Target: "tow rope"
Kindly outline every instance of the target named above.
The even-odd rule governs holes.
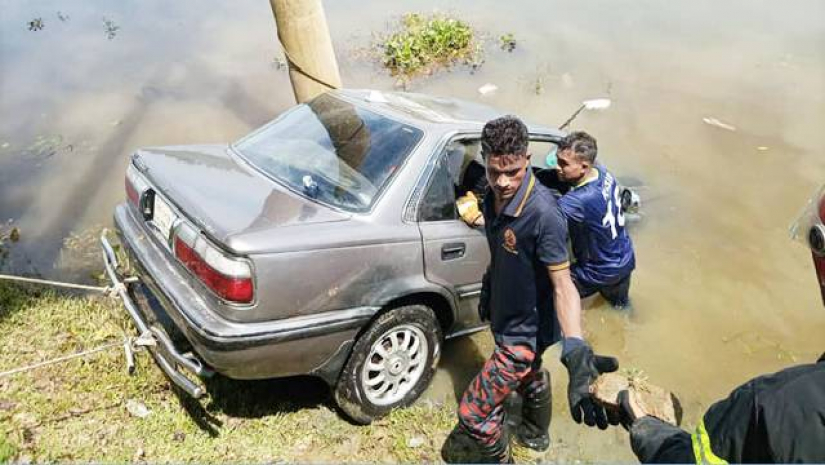
[[[125,355],[128,374],[132,374],[135,368],[134,353],[144,347],[155,344],[154,337],[150,334],[142,334],[136,338],[127,335],[125,328],[121,327],[124,339],[120,342],[108,342],[100,346],[77,353],[53,358],[29,365],[22,366],[9,370],[0,373],[0,379],[17,374],[79,358],[86,357],[119,346],[123,348]],[[121,287],[125,287],[126,283],[136,282],[137,278],[131,277],[126,279],[117,286],[94,286],[33,278],[0,274],[0,281],[12,281],[87,291],[105,294],[112,298],[116,298]]]

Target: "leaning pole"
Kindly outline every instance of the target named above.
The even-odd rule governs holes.
[[[338,67],[321,0],[269,0],[275,19],[278,39],[283,49],[289,68],[289,74],[296,100],[300,103],[306,102],[324,91],[342,86]]]

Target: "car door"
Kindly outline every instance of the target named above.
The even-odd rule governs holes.
[[[418,222],[423,241],[425,276],[430,281],[450,289],[455,296],[458,310],[455,323],[450,332],[454,334],[484,327],[477,316],[477,309],[483,275],[489,263],[490,255],[483,227],[471,227],[459,218],[456,206],[456,191],[459,187],[462,176],[470,162],[480,163],[478,137],[464,137],[451,140],[439,155],[427,184],[418,209]]]

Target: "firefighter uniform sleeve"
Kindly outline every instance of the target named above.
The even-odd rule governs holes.
[[[646,416],[635,421],[630,429],[631,446],[634,453],[642,463],[694,463],[695,459],[692,447],[690,434],[678,427],[651,416]]]
[[[631,444],[634,452],[642,462],[688,462],[716,464],[733,463],[788,463],[792,462],[825,463],[825,404],[825,364],[821,361],[816,364],[800,365],[754,379],[737,388],[729,396],[710,407],[691,435],[653,417],[645,417],[636,421],[631,428]]]

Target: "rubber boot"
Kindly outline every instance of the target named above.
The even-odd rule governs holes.
[[[452,431],[445,441],[441,451],[442,459],[447,463],[513,463],[509,442],[509,437],[504,430],[501,436],[497,442],[491,445],[482,445],[472,438],[459,426],[456,426]]]
[[[536,373],[535,378],[528,383],[524,390],[522,409],[522,421],[516,431],[516,439],[520,444],[533,450],[542,452],[548,449],[550,444],[549,429],[552,413],[552,393],[549,373],[545,368]]]
[[[514,463],[510,446],[508,435],[503,433],[496,442],[490,445],[483,445],[479,448],[482,455],[478,463],[492,463],[509,464]]]

